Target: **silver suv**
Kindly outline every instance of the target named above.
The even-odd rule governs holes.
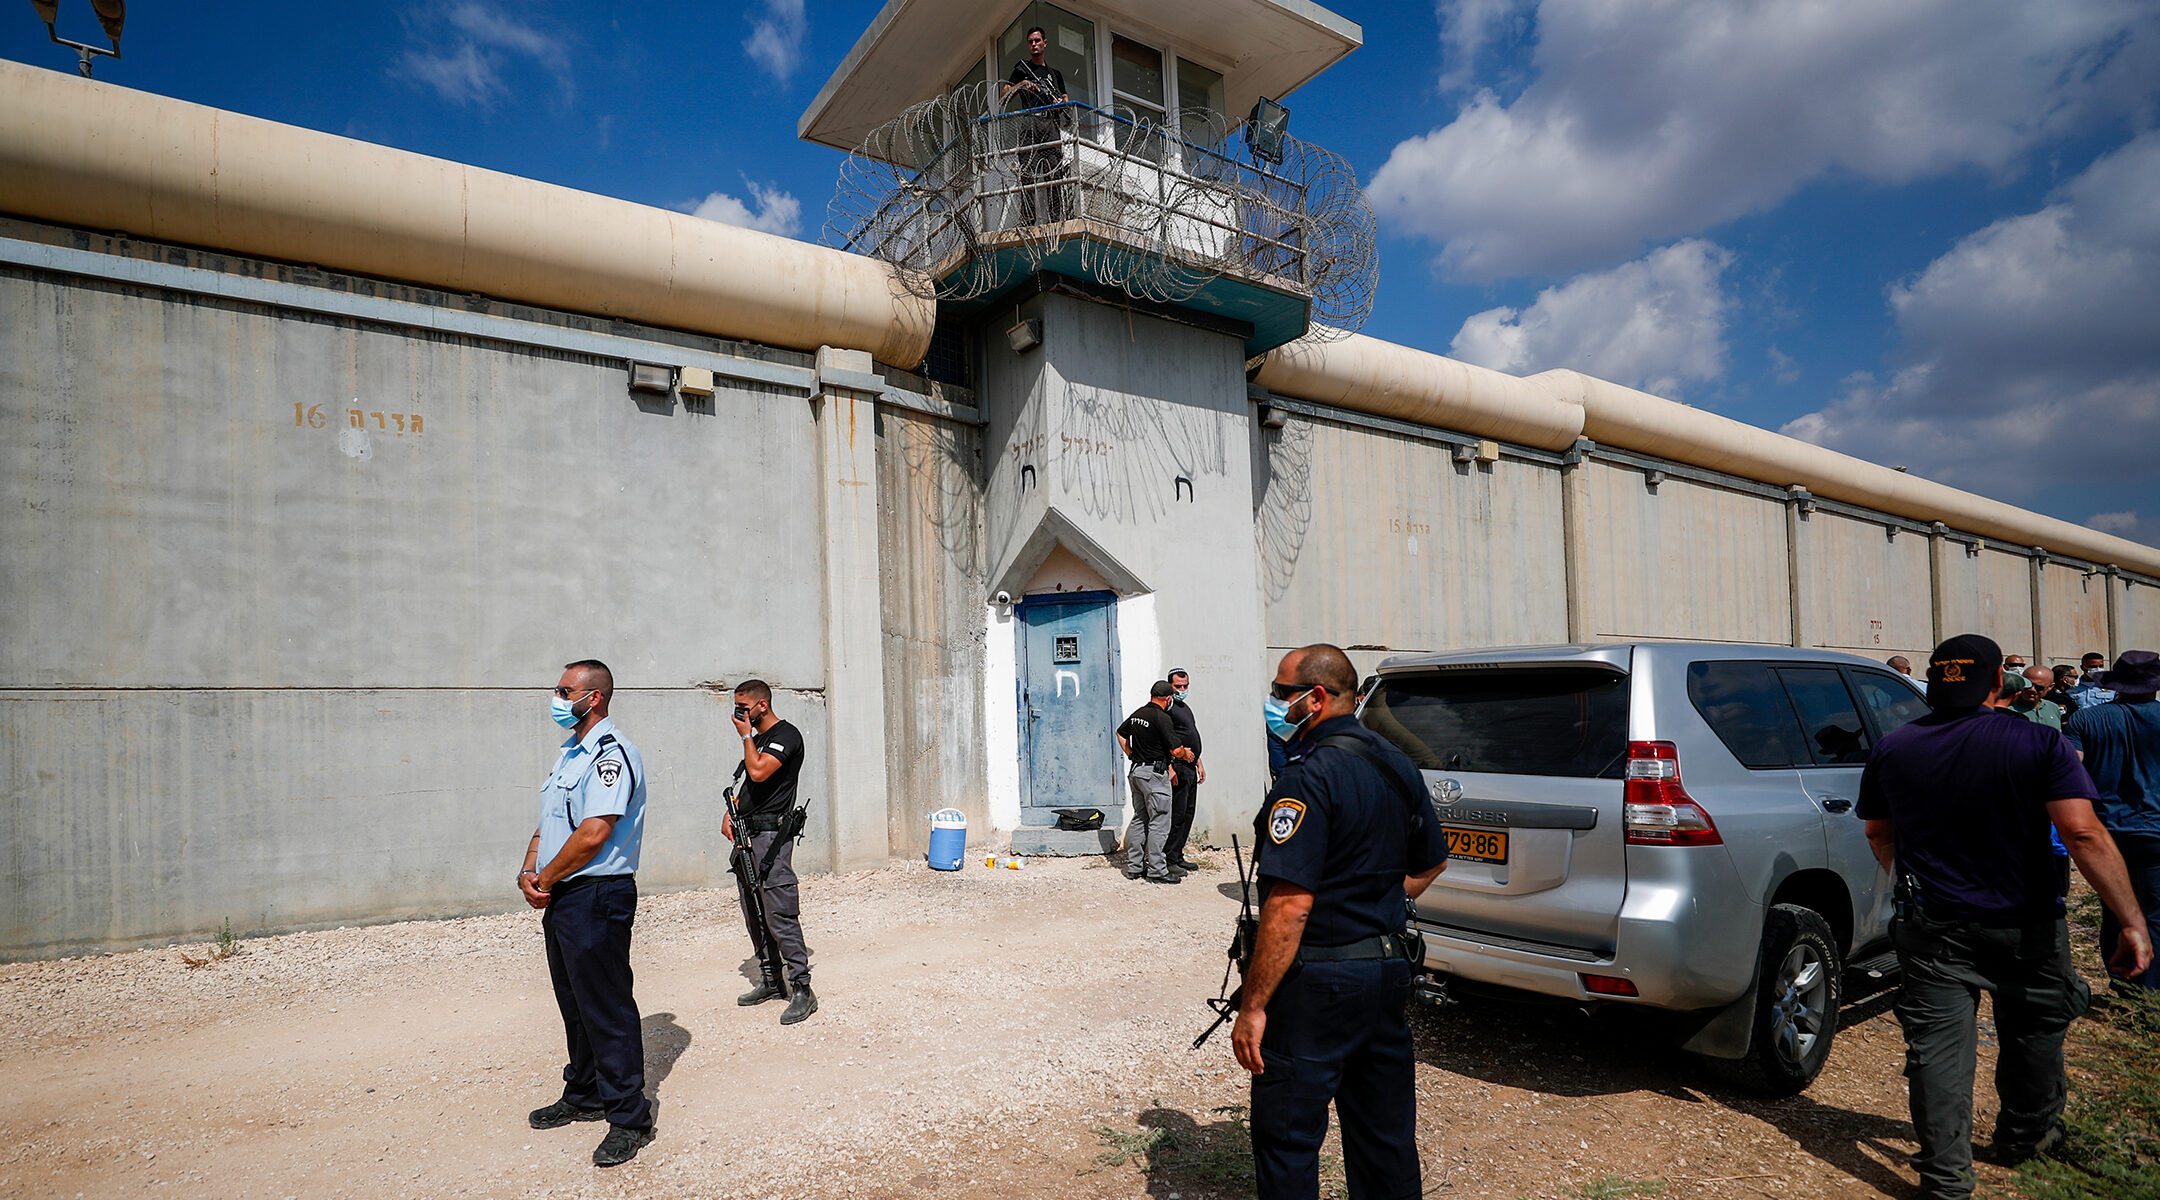
[[[1431,978],[1684,1013],[1684,1049],[1728,1062],[1745,1085],[1780,1095],[1805,1089],[1826,1060],[1837,1025],[1842,966],[1886,941],[1892,894],[1853,812],[1862,765],[1878,737],[1928,711],[1914,685],[1870,660],[1831,652],[1730,644],[1639,643],[1495,649],[1387,659],[1359,718],[1399,746],[1420,766],[1447,834],[1451,863],[1417,905]]]

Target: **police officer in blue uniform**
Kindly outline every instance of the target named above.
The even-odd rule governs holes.
[[[1402,948],[1407,898],[1418,897],[1446,865],[1446,844],[1418,770],[1398,748],[1360,726],[1352,714],[1358,676],[1340,648],[1319,643],[1292,651],[1281,660],[1266,706],[1271,733],[1289,743],[1285,764],[1257,820],[1255,867],[1261,890],[1259,930],[1231,1040],[1239,1062],[1253,1074],[1250,1119],[1258,1195],[1264,1200],[1310,1200],[1318,1195],[1318,1151],[1327,1132],[1329,1102],[1337,1105],[1350,1200],[1408,1200],[1422,1194],[1415,1135],[1414,1059],[1406,1011],[1414,971]],[[1331,742],[1346,737],[1364,745],[1364,752]]]
[[[596,1165],[611,1166],[628,1161],[655,1136],[652,1106],[644,1093],[643,1045],[629,956],[637,896],[635,883],[646,798],[646,774],[639,751],[619,734],[607,711],[614,687],[610,670],[591,658],[567,664],[550,705],[554,722],[572,731],[542,789],[540,821],[517,882],[529,905],[541,910],[550,977],[566,1029],[569,1056],[561,1099],[530,1114],[531,1127],[548,1130],[579,1121],[608,1121],[609,1130],[592,1157]]]

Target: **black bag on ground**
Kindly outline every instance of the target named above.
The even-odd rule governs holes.
[[[1059,808],[1052,811],[1057,815],[1056,827],[1062,831],[1081,832],[1099,830],[1102,826],[1106,815],[1099,809]]]

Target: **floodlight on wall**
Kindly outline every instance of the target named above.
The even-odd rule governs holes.
[[[1451,451],[1451,460],[1458,464],[1467,464],[1476,460],[1476,449],[1473,445],[1466,443],[1453,444]]]
[[[1279,165],[1284,161],[1284,144],[1290,112],[1287,108],[1266,96],[1257,100],[1246,121],[1244,132],[1248,149],[1254,157]]]
[[[1259,409],[1259,422],[1262,427],[1268,429],[1282,429],[1286,424],[1288,414],[1285,410],[1277,406],[1269,404],[1262,404]]]
[[[33,7],[47,28],[49,41],[74,49],[78,55],[78,73],[87,79],[92,73],[92,65],[96,57],[120,57],[119,43],[125,18],[125,0],[91,0],[91,5],[110,43],[109,50],[58,36],[57,27],[59,0],[32,0]]]
[[[1024,317],[1005,331],[1008,341],[1014,353],[1026,353],[1042,345],[1042,325],[1040,317]]]
[[[673,392],[674,374],[672,367],[663,365],[632,362],[630,366],[630,387],[631,391],[665,395]]]

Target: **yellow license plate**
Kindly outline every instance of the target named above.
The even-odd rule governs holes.
[[[1500,831],[1476,830],[1443,827],[1448,842],[1448,858],[1500,864],[1507,863],[1508,832]]]

